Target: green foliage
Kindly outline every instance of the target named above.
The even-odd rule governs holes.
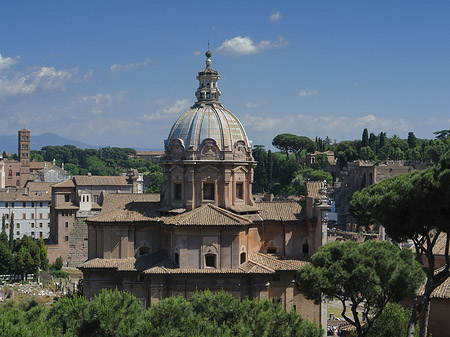
[[[69,278],[69,274],[66,272],[62,270],[51,270],[51,275],[56,278],[61,278],[66,279],[64,278]]]
[[[424,279],[424,274],[420,266],[415,260],[410,250],[406,249],[401,250],[397,246],[387,242],[376,242],[372,240],[361,244],[350,241],[329,243],[321,247],[311,258],[311,264],[306,265],[299,270],[296,281],[297,288],[309,299],[320,302],[322,293],[329,298],[335,298],[341,301],[343,305],[343,316],[348,322],[356,327],[359,336],[364,336],[370,329],[373,323],[382,312],[387,303],[400,301],[408,296],[413,295]],[[368,317],[366,325],[362,325],[355,310],[358,305],[364,305],[364,316]],[[344,314],[347,302],[351,303],[353,317],[351,318]]]
[[[63,265],[63,260],[61,256],[60,256],[58,257],[57,257],[53,265],[53,269],[57,271],[62,269]]]
[[[145,160],[133,157],[137,154],[134,149],[113,147],[106,147],[98,149],[89,149],[83,150],[71,145],[66,145],[62,146],[48,146],[44,147],[39,151],[32,151],[33,155],[38,161],[42,160],[49,161],[56,159],[57,165],[65,164],[65,168],[71,175],[86,174],[90,172],[94,175],[118,175],[126,171],[131,168],[139,168],[142,170],[146,167],[147,169],[141,172],[150,172],[161,171],[161,166],[158,164],[149,160]]]
[[[416,259],[421,262],[423,258],[427,261],[427,280],[425,286],[424,296],[413,307],[411,316],[414,325],[420,315],[422,330],[425,319],[425,309],[429,301],[429,296],[433,290],[450,276],[449,266],[441,272],[434,274],[435,260],[433,249],[437,239],[441,234],[447,241],[448,248],[448,219],[450,212],[448,205],[450,201],[450,152],[441,159],[439,164],[434,167],[384,180],[355,194],[350,204],[350,210],[360,223],[367,224],[377,222],[384,226],[388,235],[394,240],[399,242],[411,239],[415,245]]]
[[[383,337],[402,336],[406,336],[408,326],[409,318],[411,314],[410,310],[401,306],[400,304],[394,303],[389,303],[385,308],[382,313],[379,317],[374,323],[370,331],[367,336],[370,337]],[[417,330],[415,336],[418,336],[418,332]]]
[[[208,291],[194,294],[190,303],[181,297],[169,297],[145,310],[131,294],[115,290],[104,290],[91,301],[77,295],[60,298],[49,310],[31,301],[23,301],[18,304],[10,302],[0,307],[0,335],[15,336],[156,336],[259,336],[292,336],[315,337],[321,336],[321,330],[314,324],[306,321],[295,313],[284,311],[279,304],[266,300],[237,300],[227,293],[212,294]]]
[[[163,176],[162,172],[157,171],[152,173],[149,176],[149,186],[146,192],[147,193],[160,193],[162,188],[163,182]]]
[[[294,153],[298,159],[298,156],[302,150],[306,150],[307,153],[314,151],[315,147],[314,142],[310,138],[303,136],[298,136],[288,133],[284,133],[286,134],[281,134],[276,136],[272,141],[272,145],[279,149],[284,151],[289,160],[289,153]]]

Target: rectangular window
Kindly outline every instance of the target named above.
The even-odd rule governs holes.
[[[19,236],[20,236],[20,231],[16,231],[16,235]]]
[[[43,203],[41,201],[40,203],[40,207],[43,207]]]
[[[26,213],[23,213],[23,219],[26,219]]]
[[[12,202],[11,205],[12,208],[14,208],[14,202]]]
[[[203,200],[215,200],[215,187],[214,183],[204,183],[203,186]]]
[[[5,205],[6,209],[8,207],[8,203],[6,201]]]
[[[39,227],[42,228],[43,228],[43,223],[39,223]]]
[[[236,198],[239,199],[243,199],[243,183],[236,183]]]
[[[16,228],[20,228],[20,223],[16,223]]]
[[[68,242],[68,236],[65,236],[64,239],[65,242]]]
[[[65,227],[68,228],[68,222],[65,222]]]
[[[32,219],[34,219],[34,213],[32,213],[31,216]]]
[[[43,238],[43,232],[39,232],[39,237],[42,238]]]
[[[26,207],[26,203],[24,201],[23,205],[24,209]]]
[[[9,214],[5,214],[5,219],[9,219]]]
[[[70,200],[70,195],[65,195],[65,202],[69,202]]]
[[[31,228],[34,228],[35,227],[34,223],[31,223]]]
[[[31,232],[31,234],[34,238],[35,235],[35,232]]]
[[[43,219],[43,213],[40,213],[39,218],[42,219]]]
[[[34,202],[32,202],[31,205],[31,207],[34,207]]]
[[[206,254],[205,257],[205,263],[206,267],[216,268],[216,255],[214,254]]]
[[[181,183],[175,183],[174,186],[174,199],[177,200],[182,200],[182,187]]]

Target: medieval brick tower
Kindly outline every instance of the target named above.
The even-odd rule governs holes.
[[[20,164],[20,186],[23,187],[28,179],[30,172],[30,131],[25,129],[18,130],[18,153]]]

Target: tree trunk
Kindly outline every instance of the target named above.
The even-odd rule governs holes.
[[[425,306],[421,315],[420,320],[420,332],[419,336],[422,337],[427,337],[428,323],[431,305],[431,300],[429,297],[427,302],[428,302]]]
[[[414,337],[415,333],[415,327],[417,320],[417,295],[415,295],[412,297],[412,301],[411,316],[408,325],[407,333],[407,337]]]

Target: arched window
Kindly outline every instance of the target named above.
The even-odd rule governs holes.
[[[175,264],[179,266],[179,254],[177,251],[174,255]]]
[[[16,182],[16,186],[20,186],[20,181],[18,179]]]
[[[210,83],[207,83],[207,88],[210,88]]]
[[[8,175],[10,177],[12,177],[12,171],[10,168]]]
[[[241,252],[240,255],[240,264],[242,264],[246,262],[246,252]]]
[[[272,246],[267,248],[267,253],[270,254],[276,254],[277,252],[277,247],[274,247]]]

